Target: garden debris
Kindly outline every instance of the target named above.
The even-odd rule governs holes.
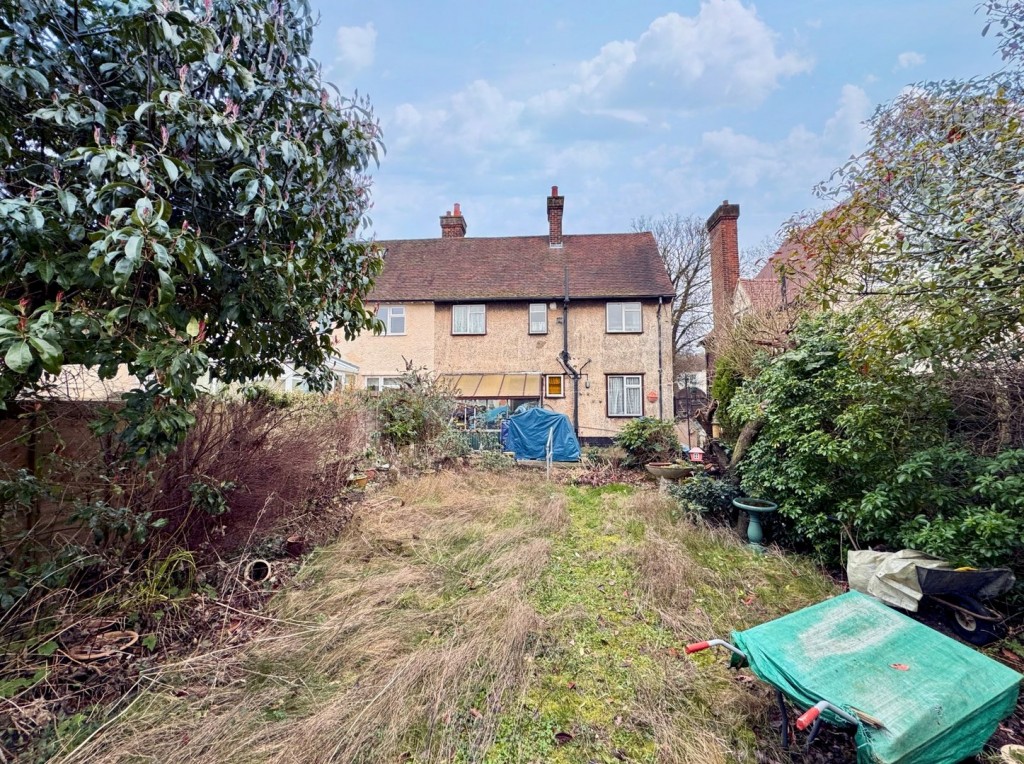
[[[112,656],[119,652],[123,652],[138,642],[140,636],[136,631],[127,630],[123,631],[115,631],[98,634],[89,643],[81,643],[67,648],[65,652],[70,659],[77,661],[93,661]]]

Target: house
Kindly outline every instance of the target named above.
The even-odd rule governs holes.
[[[385,265],[369,298],[386,331],[379,335],[364,334],[351,341],[338,340],[340,353],[358,368],[362,386],[373,391],[396,385],[405,370],[425,368],[443,377],[463,404],[466,423],[489,420],[488,413],[503,407],[508,411],[523,405],[540,405],[568,415],[583,442],[608,443],[629,420],[643,415],[671,420],[673,413],[671,303],[674,290],[651,233],[563,235],[564,198],[554,186],[547,200],[547,236],[467,237],[468,225],[459,204],[440,217],[440,237],[431,239],[384,241]]]

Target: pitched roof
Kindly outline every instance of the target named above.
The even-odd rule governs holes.
[[[552,299],[564,296],[564,269],[568,267],[570,298],[642,297],[673,296],[674,290],[652,235],[647,233],[564,235],[562,248],[550,248],[547,236],[509,237],[470,237],[382,241],[386,251],[384,270],[377,280],[370,298],[375,301],[434,301]]]
[[[753,310],[757,311],[780,307],[782,303],[781,287],[779,278],[773,274],[766,278],[744,279],[739,279],[738,288],[742,288]]]

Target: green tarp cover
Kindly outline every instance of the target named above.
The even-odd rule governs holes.
[[[823,699],[852,714],[855,708],[885,723],[885,731],[861,724],[857,732],[858,764],[953,764],[979,752],[1000,721],[1011,713],[1016,703],[1021,675],[982,654],[858,592],[850,592],[734,635],[733,643],[746,654],[752,673],[780,690],[803,711]],[[839,719],[825,712],[825,721],[836,723]]]

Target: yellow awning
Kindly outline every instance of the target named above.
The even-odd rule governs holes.
[[[452,374],[442,375],[442,379],[451,387],[455,396],[459,398],[476,398],[491,399],[514,398],[540,398],[542,388],[542,374]]]

